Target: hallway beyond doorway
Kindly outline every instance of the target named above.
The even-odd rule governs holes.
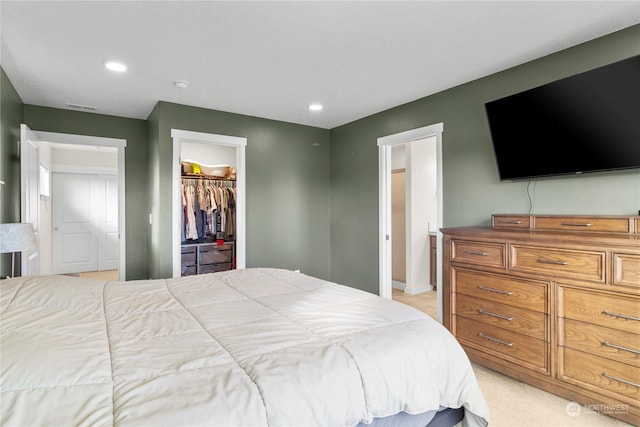
[[[101,271],[96,271],[84,272],[78,273],[79,277],[107,281],[118,281],[118,270],[105,270]]]

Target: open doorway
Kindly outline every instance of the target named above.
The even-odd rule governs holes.
[[[397,164],[399,160],[403,160],[403,154],[405,150],[404,144],[392,147],[391,201],[392,243],[392,288],[404,292],[406,287],[407,279],[407,262],[406,258],[407,248],[407,234],[406,230],[407,214],[406,168],[404,162]]]
[[[110,280],[118,280],[119,257],[118,248],[118,196],[117,173],[117,150],[113,147],[61,144],[50,144],[52,162],[51,179],[51,203],[44,202],[43,215],[49,215],[53,231],[50,245],[52,252],[50,271],[54,274],[68,274],[97,276]],[[47,258],[43,249],[41,267]]]
[[[22,260],[22,275],[95,273],[100,270],[107,271],[109,280],[126,280],[125,166],[124,155],[127,140],[90,136],[32,131],[24,123],[21,127],[21,221],[33,223],[39,246],[34,250],[26,253]],[[100,192],[100,200],[95,199]],[[74,229],[67,229],[70,224]]]
[[[183,144],[208,146],[212,148],[219,147],[230,149],[235,161],[235,189],[236,197],[235,201],[234,256],[234,268],[241,269],[246,267],[246,237],[245,206],[246,192],[245,169],[245,149],[247,142],[246,138],[173,129],[171,135],[173,140],[172,201],[172,259],[173,263],[172,270],[172,277],[181,277],[182,273],[182,240],[181,231],[184,212],[182,208],[181,183],[181,162],[182,148]]]
[[[383,137],[378,139],[379,153],[379,267],[379,295],[391,299],[393,294],[392,287],[393,234],[392,221],[392,172],[394,168],[392,161],[392,149],[403,146],[406,150],[407,169],[413,169],[410,178],[414,183],[406,190],[407,204],[413,204],[414,208],[408,209],[407,220],[406,266],[408,294],[417,294],[430,290],[433,280],[429,265],[431,242],[436,240],[436,249],[435,266],[441,265],[442,253],[440,229],[442,225],[442,137],[443,125],[442,123]],[[442,295],[438,292],[442,287],[436,285],[442,281],[442,272],[436,267],[435,285],[437,289],[435,302],[438,320],[442,318]],[[432,156],[432,163],[425,163],[425,158]],[[425,152],[435,153],[430,155]]]

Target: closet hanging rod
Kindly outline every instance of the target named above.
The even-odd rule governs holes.
[[[216,179],[208,178],[204,178],[184,177],[184,175],[181,179],[184,184],[200,184],[202,183],[209,184],[220,187],[228,187],[235,188],[236,184],[235,180]]]

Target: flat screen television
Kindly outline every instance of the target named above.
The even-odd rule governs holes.
[[[499,172],[500,180],[514,180],[603,171],[640,168],[640,59],[639,55],[503,98],[488,102],[485,106]]]

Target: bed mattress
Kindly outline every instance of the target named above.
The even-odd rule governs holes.
[[[24,277],[0,281],[1,372],[0,423],[4,426],[86,425],[151,426],[169,425],[254,426],[356,426],[401,413],[419,414],[444,408],[464,408],[463,426],[487,426],[488,410],[467,357],[452,335],[441,325],[424,314],[405,305],[354,289],[288,270],[256,268],[172,279],[120,282],[106,282],[66,276]]]

